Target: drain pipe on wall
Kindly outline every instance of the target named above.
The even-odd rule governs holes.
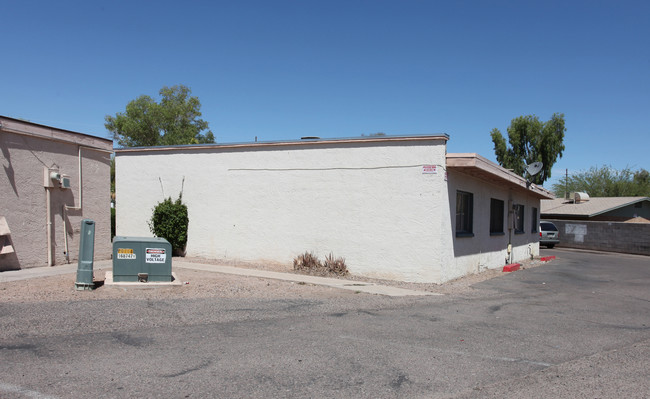
[[[82,211],[82,197],[83,193],[82,184],[82,155],[81,153],[82,147],[80,144],[78,147],[78,173],[79,205],[76,207],[73,206],[71,207],[66,204],[63,205],[62,213],[64,234],[64,253],[66,261],[69,265],[70,262],[69,251],[67,235],[67,228],[66,224],[67,218],[67,211],[69,210]]]
[[[512,264],[512,233],[514,222],[514,207],[513,209],[514,204],[512,199],[508,199],[507,217],[508,235],[507,256],[506,260],[508,264]]]
[[[50,203],[51,199],[50,192],[50,188],[45,186],[46,192],[46,225],[47,247],[47,251],[48,267],[53,266],[52,255],[52,239],[51,224],[52,226],[51,217],[51,207]]]

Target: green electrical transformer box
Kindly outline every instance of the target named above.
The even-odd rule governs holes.
[[[163,238],[155,237],[128,237],[116,236],[113,240],[113,282],[172,282],[172,251],[171,244]]]

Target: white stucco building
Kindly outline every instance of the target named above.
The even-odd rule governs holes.
[[[148,224],[154,206],[167,197],[177,198],[181,191],[189,213],[187,256],[291,264],[294,257],[309,250],[322,258],[330,253],[344,258],[351,273],[372,277],[419,282],[443,282],[487,268],[501,267],[508,261],[508,244],[512,245],[512,262],[538,253],[538,220],[540,198],[553,198],[548,191],[533,185],[527,187],[525,180],[475,154],[446,154],[447,135],[369,137],[238,144],[226,144],[116,149],[116,192],[117,234],[125,236],[151,236]]]

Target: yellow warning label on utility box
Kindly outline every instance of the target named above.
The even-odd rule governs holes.
[[[117,259],[124,259],[131,260],[136,259],[136,255],[134,252],[132,248],[118,248],[117,251]]]

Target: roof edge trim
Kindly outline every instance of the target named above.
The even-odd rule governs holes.
[[[412,136],[389,136],[350,138],[335,138],[315,139],[254,142],[222,144],[217,143],[213,144],[202,144],[144,147],[137,147],[115,148],[116,153],[140,152],[167,151],[181,149],[195,150],[208,149],[256,148],[265,147],[290,146],[310,146],[328,144],[372,143],[391,142],[412,142],[436,140],[444,140],[445,142],[449,140],[449,135],[443,134]]]
[[[551,192],[540,186],[533,184],[527,184],[526,179],[503,167],[492,162],[476,153],[448,153],[446,157],[447,164],[447,168],[462,170],[463,169],[477,169],[489,174],[502,181],[533,193],[541,198],[548,199],[556,198]]]

